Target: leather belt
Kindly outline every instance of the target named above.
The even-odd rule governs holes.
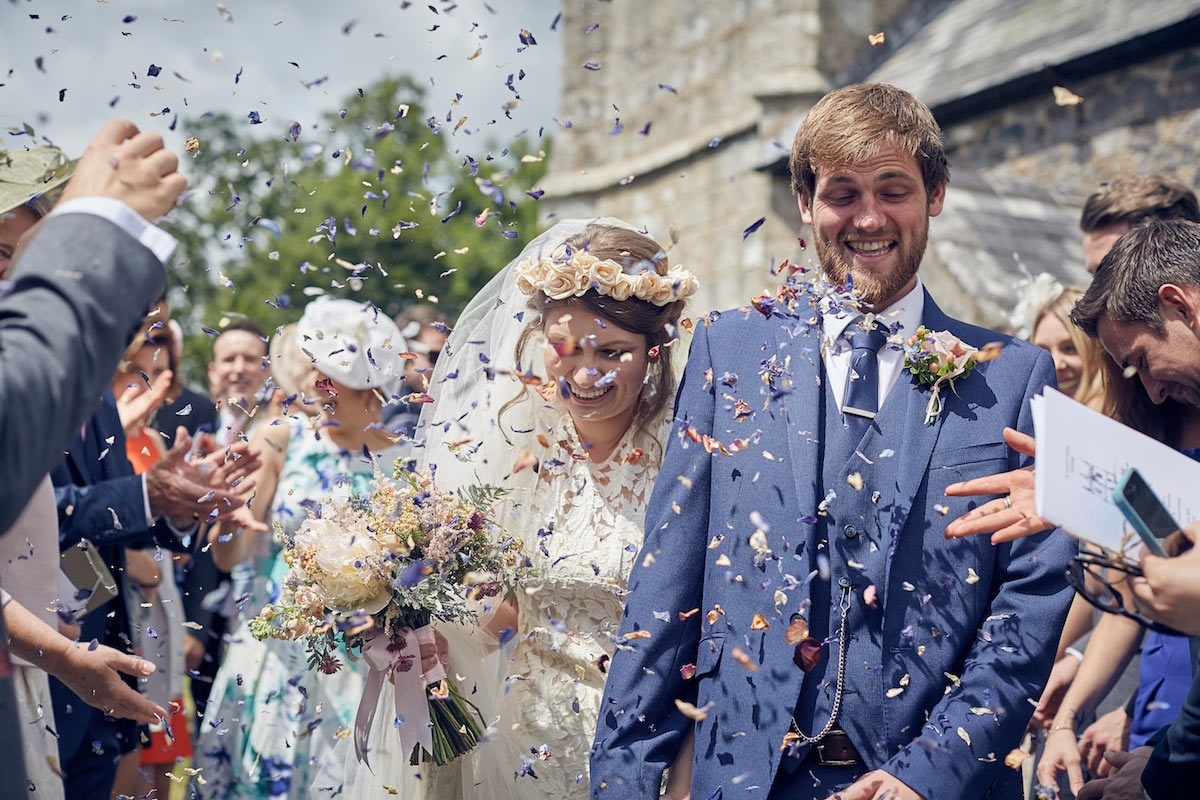
[[[824,766],[856,766],[864,763],[854,744],[845,732],[839,729],[833,729],[819,742],[814,745],[813,749],[820,764]]]

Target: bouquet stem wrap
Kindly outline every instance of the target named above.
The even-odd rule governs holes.
[[[395,727],[404,753],[411,753],[410,763],[415,764],[423,757],[441,766],[472,749],[477,744],[482,729],[478,710],[449,686],[443,666],[439,663],[428,672],[422,674],[420,648],[423,643],[436,648],[432,625],[425,625],[414,630],[404,628],[397,643],[400,647],[392,648],[389,637],[379,634],[369,637],[363,648],[363,657],[370,669],[356,715],[354,735],[356,757],[369,768],[368,741],[385,681],[393,683],[395,717],[402,722]]]
[[[398,652],[389,651],[389,639],[381,635],[371,636],[363,648],[363,656],[370,669],[356,715],[354,736],[357,759],[368,765],[368,739],[385,679],[393,684],[396,716],[404,721],[396,728],[405,753],[419,745],[431,753],[433,749],[426,685],[446,679],[445,671],[440,663],[429,673],[421,674],[420,643],[435,644],[432,626],[426,625],[401,638],[402,644]]]

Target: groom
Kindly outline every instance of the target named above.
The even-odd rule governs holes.
[[[1001,436],[1005,426],[1031,431],[1029,398],[1055,379],[1048,352],[945,316],[917,278],[930,219],[941,211],[949,175],[940,131],[928,108],[901,89],[879,84],[850,86],[827,95],[811,109],[795,138],[790,164],[801,213],[831,283],[853,281],[879,326],[853,311],[815,312],[804,305],[793,319],[741,308],[697,329],[676,409],[676,427],[647,513],[645,545],[637,559],[593,747],[590,784],[594,798],[657,798],[662,774],[694,730],[691,798],[824,799],[840,790],[846,799],[1020,798],[1019,773],[1003,763],[1019,740],[1046,678],[1070,597],[1063,573],[1072,549],[1063,535],[1046,534],[999,547],[974,539],[946,540],[943,528],[968,506],[943,494],[949,483],[1018,466]],[[1000,357],[958,380],[936,420],[925,422],[929,394],[903,368],[901,345],[922,325],[978,347],[999,339],[1005,345]]]

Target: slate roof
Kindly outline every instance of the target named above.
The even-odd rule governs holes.
[[[1125,45],[1160,31],[1170,37],[1172,28],[1190,23],[1200,16],[1200,0],[975,0],[955,0],[935,15],[864,80],[892,83],[911,92],[935,110],[956,100],[990,90],[1025,76]]]

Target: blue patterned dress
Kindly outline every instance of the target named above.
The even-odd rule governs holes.
[[[196,753],[196,766],[203,770],[193,784],[201,797],[223,800],[270,800],[307,797],[312,779],[333,748],[339,734],[351,729],[364,681],[356,663],[343,659],[344,667],[332,676],[308,671],[304,643],[277,640],[257,641],[250,633],[246,621],[278,597],[279,583],[289,568],[281,557],[281,544],[269,533],[261,536],[253,586],[212,688]],[[362,453],[344,451],[324,435],[319,440],[308,425],[292,419],[288,449],[271,508],[271,524],[278,522],[288,534],[294,533],[307,517],[308,509],[323,500],[367,493],[375,468]],[[388,476],[402,448],[398,446],[373,454],[381,472]]]

